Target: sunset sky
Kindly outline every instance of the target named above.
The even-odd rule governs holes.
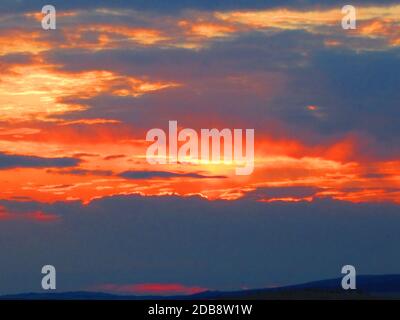
[[[98,290],[118,293],[149,294],[193,293],[209,289],[228,290],[282,285],[339,276],[342,264],[353,264],[363,273],[400,273],[400,255],[396,246],[400,238],[400,6],[399,1],[254,1],[84,1],[2,0],[0,6],[0,247],[2,253],[0,275],[0,293],[40,291],[41,265],[52,264],[57,268],[58,290]],[[179,128],[255,129],[254,172],[247,176],[235,175],[234,165],[209,163],[150,165],[146,159],[146,133],[154,127],[168,131],[168,120],[177,120]],[[41,9],[44,4],[53,4],[57,11],[57,30],[43,30]],[[341,7],[346,4],[353,4],[357,11],[357,29],[343,30]]]

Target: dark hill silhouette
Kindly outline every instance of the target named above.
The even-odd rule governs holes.
[[[0,296],[1,300],[44,300],[48,299],[57,300],[179,300],[192,300],[225,299],[243,300],[250,299],[260,300],[267,299],[400,299],[400,275],[363,275],[357,277],[357,289],[344,291],[341,287],[341,278],[318,281],[295,285],[275,288],[256,289],[227,292],[225,291],[207,291],[192,295],[162,296],[147,296],[121,295],[98,292],[83,291],[77,292],[61,292],[25,293]]]

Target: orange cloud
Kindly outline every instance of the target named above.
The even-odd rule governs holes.
[[[234,32],[238,29],[232,26],[220,23],[206,22],[191,22],[187,20],[182,20],[177,24],[184,29],[188,35],[192,35],[196,36],[209,38],[220,37],[225,37]]]
[[[334,9],[314,11],[310,10],[302,11],[291,10],[282,8],[283,9],[275,9],[256,11],[243,11],[219,12],[215,14],[216,18],[233,23],[237,23],[249,26],[255,28],[268,28],[291,29],[309,29],[314,26],[319,26],[328,24],[332,25],[341,20],[341,14],[340,10]]]
[[[40,132],[23,136],[16,145],[14,136],[4,135],[0,143],[0,149],[15,153],[46,157],[72,157],[81,154],[84,161],[77,167],[70,170],[48,170],[23,168],[3,170],[0,179],[3,197],[9,197],[15,195],[30,197],[36,200],[48,202],[77,199],[87,202],[100,197],[122,194],[158,195],[171,194],[187,196],[196,194],[209,199],[221,199],[234,200],[242,197],[252,190],[263,187],[313,186],[323,189],[313,197],[330,197],[352,201],[399,201],[398,193],[392,190],[400,189],[400,173],[397,162],[372,162],[357,158],[356,146],[360,142],[352,136],[327,145],[307,146],[298,141],[263,137],[259,137],[256,143],[255,171],[251,176],[235,176],[232,165],[221,163],[217,164],[203,163],[161,165],[157,167],[158,171],[189,173],[196,172],[205,176],[226,176],[226,179],[197,179],[189,175],[178,176],[172,179],[160,177],[149,180],[145,178],[132,180],[117,175],[128,170],[150,171],[155,169],[147,163],[145,156],[147,143],[138,138],[123,124],[119,124],[116,128],[113,124],[83,125],[88,127],[58,126],[58,130],[42,128]],[[311,200],[293,195],[282,198],[268,199],[268,201],[286,201]],[[109,155],[118,155],[110,159]],[[85,154],[93,155],[88,158]]]
[[[215,17],[220,20],[228,23],[255,29],[298,30],[306,30],[309,32],[321,34],[337,34],[340,26],[343,15],[339,7],[335,8],[309,10],[303,11],[283,8],[263,10],[236,11],[220,12],[215,13]],[[389,44],[394,46],[399,44],[399,27],[400,5],[394,5],[390,6],[356,6],[356,16],[359,27],[355,30],[348,32],[349,36],[384,37],[388,39]],[[342,44],[341,42],[329,40],[325,44],[337,46]]]
[[[0,151],[46,157],[82,155],[84,161],[72,171],[20,168],[1,171],[2,197],[24,196],[43,201],[70,200],[77,199],[87,202],[96,198],[118,194],[133,194],[152,195],[173,194],[184,196],[196,194],[209,199],[237,199],[258,188],[265,186],[314,186],[323,189],[314,197],[329,197],[351,201],[399,201],[399,161],[384,161],[373,163],[358,156],[357,151],[362,141],[351,136],[325,144],[309,146],[297,139],[283,139],[261,136],[257,138],[254,175],[239,178],[233,174],[233,167],[227,164],[195,163],[188,165],[159,166],[157,170],[187,173],[196,172],[206,175],[225,175],[227,179],[195,179],[187,175],[170,179],[157,178],[150,181],[143,179],[133,181],[119,177],[118,173],[130,170],[151,170],[145,159],[146,144],[143,140],[145,134],[117,120],[101,118],[64,120],[58,116],[69,112],[86,110],[86,105],[68,101],[88,99],[102,94],[134,97],[182,85],[176,82],[143,79],[104,70],[94,70],[79,72],[67,72],[54,65],[48,65],[42,58],[42,51],[60,48],[75,48],[95,50],[141,45],[181,46],[198,49],[215,38],[226,37],[253,30],[302,30],[327,33],[326,46],[341,46],[344,40],[334,40],[342,15],[339,8],[304,11],[280,8],[271,10],[218,12],[214,14],[197,12],[166,20],[165,25],[172,28],[165,31],[160,28],[133,27],[121,24],[74,25],[73,19],[84,12],[71,12],[61,16],[65,25],[62,31],[67,40],[61,43],[47,39],[43,32],[18,29],[0,33],[0,55],[24,52],[35,54],[31,64],[18,64],[7,67],[0,79]],[[393,45],[399,45],[399,6],[375,7],[357,7],[358,28],[348,36],[383,37]],[[236,89],[264,96],[266,92],[279,90],[269,79],[241,74],[228,76],[227,81],[238,85]],[[310,201],[309,197],[288,196],[268,199],[264,201]],[[309,114],[320,116],[323,108],[315,105],[303,106]],[[89,14],[94,16],[103,14],[124,15],[123,10],[107,12],[97,10]],[[224,126],[224,119],[212,119],[220,125]],[[88,41],[87,35],[94,35],[94,41]],[[48,218],[36,213],[36,219]],[[122,153],[123,157],[107,158]],[[274,82],[279,77],[274,73]],[[89,158],[83,154],[93,154]],[[33,15],[36,20],[40,15]]]
[[[284,8],[257,10],[241,10],[218,12],[188,12],[181,17],[166,19],[160,24],[154,17],[131,10],[109,9],[99,9],[91,11],[77,11],[59,12],[58,17],[62,20],[63,28],[59,30],[64,36],[65,40],[61,42],[49,38],[47,34],[40,31],[9,30],[0,35],[0,54],[23,52],[38,53],[55,48],[77,48],[97,51],[105,49],[141,46],[183,47],[196,50],[207,47],[207,43],[213,39],[230,36],[253,30],[305,30],[309,32],[330,36],[337,35],[352,37],[374,37],[378,36],[386,38],[389,46],[396,46],[399,42],[399,25],[400,5],[374,6],[366,6],[356,5],[358,29],[344,33],[340,26],[343,15],[340,7],[320,8],[308,10],[300,10]],[[104,18],[104,16],[138,17],[144,22],[144,26],[132,26],[122,23],[96,23],[96,18]],[[326,45],[331,46],[345,45],[345,43],[327,38]],[[32,17],[37,21],[41,19],[42,14],[34,12],[24,15],[28,18]],[[81,23],[87,19],[93,23]],[[14,33],[13,37],[9,37],[9,32]],[[150,23],[156,27],[147,27]]]
[[[44,51],[48,50],[52,48],[51,44],[47,42],[42,40],[43,33],[40,31],[33,31],[21,29],[16,29],[12,30],[7,30],[0,32],[0,56],[9,54],[18,53],[22,53],[29,52],[27,53],[37,54]]]
[[[121,122],[119,120],[105,119],[97,118],[95,119],[82,119],[71,121],[65,121],[60,123],[59,125],[68,125],[83,124],[87,125],[104,124],[116,124]]]
[[[130,43],[144,45],[154,45],[169,40],[169,37],[163,35],[162,31],[148,28],[136,28],[123,25],[103,24],[94,24],[90,25],[83,25],[71,27],[63,31],[67,39],[64,43],[59,46],[62,48],[80,48],[96,50],[119,47],[122,45],[126,46]],[[97,41],[89,42],[85,39],[85,34],[89,33],[96,34],[97,36]]]
[[[400,24],[399,19],[394,20],[389,18],[380,19],[374,18],[376,19],[369,20],[361,23],[357,32],[362,35],[367,37],[376,38],[387,38],[392,46],[396,46],[400,45]]]
[[[74,104],[64,102],[64,99],[69,97],[86,99],[104,93],[120,96],[138,96],[147,93],[180,85],[178,83],[157,81],[156,83],[118,74],[114,72],[101,70],[77,72],[67,72],[59,71],[53,66],[42,64],[44,65],[37,65],[17,66],[12,68],[12,73],[4,75],[0,84],[0,121],[6,121],[49,120],[52,116],[74,111],[81,111],[86,109],[86,105]]]

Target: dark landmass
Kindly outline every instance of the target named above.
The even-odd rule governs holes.
[[[400,299],[400,275],[364,275],[357,277],[357,290],[343,290],[341,286],[341,278],[317,281],[296,285],[273,288],[256,289],[227,292],[223,291],[207,291],[192,295],[160,296],[148,296],[124,295],[85,291],[75,292],[58,292],[26,293],[0,296],[0,300],[215,300],[265,300],[288,299],[292,300],[315,299],[331,300],[366,299]]]

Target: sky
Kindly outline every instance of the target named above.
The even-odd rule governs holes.
[[[341,25],[343,1],[122,1],[5,1],[0,2],[0,247],[1,253],[0,294],[41,290],[41,267],[46,264],[55,265],[57,272],[57,291],[90,290],[136,294],[188,294],[208,290],[231,290],[277,286],[340,276],[341,266],[351,263],[362,274],[387,274],[400,272],[400,256],[396,245],[400,239],[400,124],[400,19],[400,6],[397,1],[353,1],[357,19],[356,30],[344,30]],[[254,170],[250,175],[236,176],[233,164],[200,162],[150,165],[146,158],[146,133],[154,127],[168,131],[169,120],[176,120],[179,128],[255,129]],[[44,4],[53,4],[57,11],[57,30],[43,30],[41,9]]]

